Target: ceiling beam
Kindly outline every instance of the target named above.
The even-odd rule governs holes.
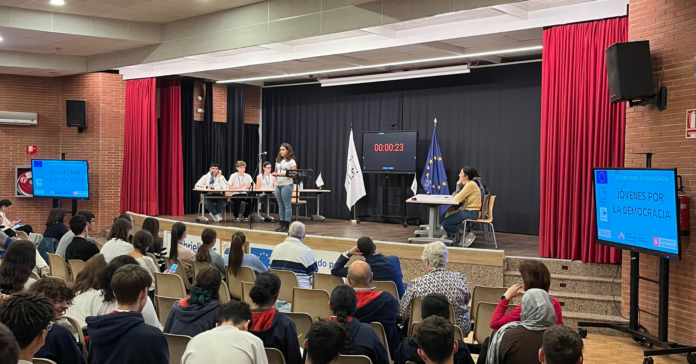
[[[431,48],[459,55],[466,55],[467,51],[465,48],[457,46],[442,42],[428,42],[421,45]],[[502,57],[490,55],[491,56],[480,56],[475,58],[497,64],[502,62]]]
[[[350,2],[355,6],[359,6],[374,2],[379,1],[377,0],[347,0]]]
[[[387,38],[396,39],[398,35],[397,31],[389,29],[385,27],[380,26],[376,26],[378,27],[375,27],[360,29],[360,31],[381,36]]]
[[[521,20],[528,20],[528,13],[527,11],[513,5],[507,4],[502,4],[504,5],[499,5],[491,7],[493,9],[502,13],[512,16]]]
[[[218,63],[218,57],[216,57],[205,55],[198,55],[194,56],[187,56],[182,58],[199,61],[207,63]]]
[[[366,61],[356,58],[348,56],[342,55],[329,55],[327,56],[322,56],[321,58],[328,61],[339,63],[343,63],[353,65],[362,66],[366,64]]]
[[[294,51],[294,47],[292,46],[280,43],[272,43],[274,44],[269,44],[259,45],[259,47],[275,50],[287,53],[293,53]]]

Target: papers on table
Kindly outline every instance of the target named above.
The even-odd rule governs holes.
[[[454,201],[454,197],[450,195],[435,195],[419,194],[411,198],[412,201],[424,202],[447,203],[454,204],[458,204]]]

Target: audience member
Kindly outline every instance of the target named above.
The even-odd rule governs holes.
[[[108,264],[113,259],[119,256],[128,254],[134,249],[132,244],[129,241],[129,237],[132,229],[132,225],[130,221],[122,218],[117,218],[112,225],[107,241],[101,249],[101,253]]]
[[[73,305],[68,308],[66,315],[75,319],[82,328],[86,327],[86,318],[90,316],[97,316],[107,314],[117,309],[118,305],[112,286],[112,278],[116,271],[120,268],[127,265],[138,265],[137,261],[132,257],[125,255],[119,256],[113,259],[103,271],[98,282],[90,281],[93,285],[89,287],[86,291],[82,291],[87,285],[81,281],[81,276],[86,272],[96,272],[94,265],[100,263],[102,259],[100,254],[88,261],[85,270],[78,275],[76,285],[82,286],[73,300]],[[158,317],[151,300],[147,296],[147,301],[142,312],[146,324],[157,328],[161,328]]]
[[[149,301],[148,290],[152,283],[152,279],[146,270],[137,265],[126,265],[118,269],[113,275],[111,287],[118,303],[115,312],[99,316],[87,318],[89,337],[89,347],[88,362],[93,363],[108,364],[112,363],[147,364],[169,364],[169,354],[167,342],[161,331],[146,324],[141,313]]]
[[[302,364],[302,358],[298,344],[296,327],[293,321],[287,316],[279,312],[275,307],[281,287],[281,280],[275,273],[269,272],[265,272],[258,275],[256,279],[255,286],[250,290],[249,295],[253,303],[252,308],[252,324],[249,331],[258,337],[263,341],[264,347],[276,348],[282,352],[287,364]]]
[[[68,228],[64,224],[65,215],[65,211],[61,208],[53,208],[49,213],[45,224],[46,228],[44,235],[43,233],[44,238],[52,238],[60,241],[64,235],[68,232]]]
[[[19,347],[15,338],[11,331],[4,325],[0,322],[0,364],[17,364],[19,360]]]
[[[215,230],[210,228],[207,228],[202,231],[201,238],[202,242],[197,251],[194,259],[198,262],[210,263],[209,264],[218,270],[223,278],[225,277],[225,260],[218,252],[214,251],[215,244],[217,240],[217,234]]]
[[[340,352],[343,348],[348,338],[346,330],[334,321],[328,321],[322,320],[313,324],[308,333],[303,345],[306,355],[306,364],[328,364],[337,360],[340,356]]]
[[[448,299],[443,294],[437,293],[431,293],[424,298],[421,305],[421,318],[424,320],[433,316],[438,316],[449,322],[450,318],[450,305]],[[425,364],[424,360],[419,354],[419,346],[414,336],[404,339],[398,348],[394,357],[394,364],[404,364],[408,362],[413,362],[419,364]],[[474,363],[467,345],[461,341],[457,341],[457,347],[454,351],[453,360],[454,364],[474,364]]]
[[[393,357],[396,349],[399,345],[401,340],[396,320],[399,312],[399,302],[388,292],[375,290],[372,286],[373,276],[370,265],[363,261],[355,261],[350,266],[348,270],[347,283],[354,289],[357,296],[357,308],[355,312],[354,317],[365,323],[378,322],[383,325],[387,337],[390,355]]]
[[[474,220],[478,218],[482,203],[480,190],[478,185],[474,180],[477,173],[472,167],[465,167],[460,171],[458,184],[464,185],[460,192],[453,198],[455,202],[463,205],[463,209],[446,217],[442,222],[442,227],[446,232],[448,237],[455,240],[455,244],[459,246],[461,236],[459,236],[460,226],[464,220]],[[470,246],[473,242],[475,235],[466,236],[467,231],[465,231],[465,237],[461,243],[466,247]]]
[[[86,261],[90,259],[95,255],[100,253],[100,251],[96,244],[89,240],[87,240],[89,231],[89,226],[90,224],[85,215],[78,214],[69,221],[71,231],[65,235],[61,241],[62,243],[70,234],[72,237],[61,256],[66,260],[75,259]]]
[[[246,164],[244,161],[237,161],[236,166],[237,172],[233,173],[228,180],[228,188],[234,190],[248,190],[253,182],[253,177],[245,172]],[[247,221],[253,209],[252,204],[254,200],[248,199],[232,199],[233,205],[233,214],[235,222],[243,221]],[[246,202],[247,207],[245,210],[243,203]],[[236,195],[240,193],[232,193]]]
[[[539,362],[543,364],[582,364],[583,360],[583,350],[584,344],[578,332],[566,326],[557,325],[551,327],[544,332],[542,347],[539,351]]]
[[[290,226],[288,232],[288,236],[283,243],[276,245],[272,252],[270,259],[270,265],[272,269],[287,270],[294,272],[297,276],[298,283],[298,287],[312,289],[312,284],[311,280],[313,275],[318,269],[314,253],[310,248],[302,243],[305,236],[305,225],[299,221],[295,221]]]
[[[8,248],[11,243],[15,241],[15,237],[7,235],[5,232],[0,229],[0,259],[3,258],[7,248]]]
[[[164,329],[165,333],[180,335],[184,335],[193,337],[203,332],[214,328],[218,320],[218,312],[221,306],[219,293],[220,287],[222,281],[219,272],[213,268],[207,268],[200,272],[197,276],[196,282],[190,295],[174,303],[166,322]]]
[[[227,189],[228,185],[217,163],[211,163],[209,173],[204,174],[195,184],[195,188],[199,189],[222,190]],[[225,211],[228,203],[228,198],[210,198],[204,200],[205,204],[205,209],[207,209],[212,219],[217,222],[222,221],[221,213]]]
[[[459,342],[454,339],[454,327],[450,321],[438,316],[433,316],[426,319],[415,328],[414,339],[418,346],[418,354],[424,363],[429,364],[454,364],[454,354],[458,349]]]
[[[247,303],[240,301],[231,301],[221,306],[218,318],[219,325],[213,329],[199,334],[190,341],[181,359],[181,364],[224,364],[232,362],[236,364],[268,364],[263,343],[259,338],[247,331],[252,318],[252,314]]]
[[[159,273],[159,269],[157,265],[147,254],[147,253],[154,242],[152,235],[146,230],[140,230],[133,236],[132,243],[134,249],[128,255],[134,258],[138,263],[142,267],[149,273],[153,281],[153,283],[149,290],[150,291],[154,291],[155,287],[154,280],[154,274]]]
[[[88,236],[90,232],[94,231],[96,222],[95,216],[92,212],[88,211],[80,211],[69,221],[70,229],[60,240],[58,245],[56,249],[56,253],[65,259],[79,259],[81,258],[66,258],[66,252],[68,247],[76,236],[80,235],[82,233],[82,229],[78,232],[73,232],[71,223],[74,218],[78,216],[83,216],[86,222],[87,233],[82,237],[92,243],[92,239]],[[81,259],[85,261],[89,259]]]
[[[468,336],[470,329],[470,320],[468,310],[468,306],[471,296],[470,291],[467,285],[467,279],[462,273],[449,271],[445,268],[448,258],[448,254],[447,247],[441,242],[434,242],[426,245],[421,258],[426,266],[427,272],[425,275],[415,279],[410,282],[400,302],[400,315],[404,318],[408,318],[410,314],[411,301],[414,299],[422,299],[430,293],[441,293],[445,295],[454,308],[455,318],[456,325],[462,330],[464,337]]]
[[[164,245],[163,238],[159,236],[159,222],[157,218],[148,217],[144,221],[141,229],[150,232],[154,239],[153,247],[150,252],[157,258],[157,263],[160,272],[164,272],[166,269],[166,263],[165,258],[167,255],[167,249]]]
[[[393,255],[383,255],[376,252],[376,247],[371,238],[364,236],[357,240],[357,245],[339,257],[331,270],[332,275],[345,278],[348,274],[348,270],[345,266],[353,255],[362,255],[370,266],[372,272],[376,281],[391,281],[395,283],[400,298],[404,293],[403,275],[401,269],[399,258]]]
[[[11,228],[17,224],[17,220],[11,221],[10,221],[6,214],[10,209],[12,205],[12,202],[8,199],[3,199],[1,200],[0,201],[0,225],[4,225],[6,227]]]
[[[539,357],[539,351],[542,346],[544,331],[554,325],[557,321],[552,302],[547,292],[541,289],[531,289],[526,291],[522,299],[521,321],[508,323],[499,329],[491,341],[487,356],[488,364],[524,364],[537,362]]]
[[[29,288],[36,280],[31,277],[31,273],[36,265],[36,249],[33,242],[22,240],[17,240],[12,243],[7,250],[0,266],[0,292],[7,294],[12,294],[20,292]]]
[[[31,286],[28,292],[34,292],[51,300],[53,304],[54,311],[53,328],[47,333],[44,346],[33,356],[37,358],[45,358],[61,364],[85,363],[84,357],[71,332],[64,327],[58,324],[63,318],[63,314],[71,304],[74,297],[74,291],[67,286],[64,280],[52,277],[44,277]]]
[[[171,244],[177,244],[177,249],[171,248],[169,259],[168,266],[175,264],[183,265],[183,267],[179,267],[179,269],[184,269],[187,277],[191,280],[193,276],[193,262],[195,259],[195,255],[193,251],[184,245],[184,241],[186,237],[186,225],[181,222],[177,222],[172,227],[170,240]]]
[[[4,301],[0,305],[0,323],[4,324],[13,334],[19,347],[19,364],[31,364],[35,355],[41,348],[44,344],[47,335],[53,326],[54,310],[51,300],[35,293],[20,293],[12,296]]]
[[[519,305],[509,313],[505,313],[512,299],[522,295],[524,291],[532,289],[541,289],[547,292],[549,291],[551,282],[551,276],[547,267],[540,260],[526,260],[521,263],[519,269],[523,281],[523,285],[517,284],[511,286],[500,300],[491,319],[490,324],[491,329],[496,330],[508,323],[520,320],[522,305]],[[554,309],[557,319],[557,324],[563,325],[562,314],[562,309],[558,300],[550,296],[553,303]]]
[[[246,236],[243,232],[240,231],[233,233],[228,256],[226,259],[230,262],[227,268],[229,273],[236,277],[238,272],[241,267],[249,267],[258,275],[268,270],[266,266],[254,255],[244,253],[247,247]],[[227,260],[224,264],[228,264]]]
[[[80,296],[84,293],[90,290],[99,290],[101,277],[108,268],[108,265],[101,254],[97,254],[87,261],[83,270],[78,274],[73,283],[73,291],[76,296],[73,300],[73,304],[79,299],[83,304],[86,296]],[[86,323],[83,321],[85,316],[81,309],[70,306],[66,312],[67,315],[77,319],[81,327],[85,327]],[[65,320],[62,320],[57,323],[70,331],[77,340],[78,338],[78,334],[74,327],[70,323]],[[77,311],[79,313],[78,317],[73,317]]]
[[[375,330],[367,323],[361,323],[354,315],[357,305],[357,299],[356,292],[349,286],[344,284],[336,287],[332,292],[330,298],[330,308],[334,315],[330,319],[342,325],[348,334],[345,344],[340,353],[346,355],[364,355],[370,358],[372,364],[389,364],[388,354],[386,349],[379,338]]]

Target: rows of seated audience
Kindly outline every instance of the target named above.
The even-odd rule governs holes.
[[[181,358],[181,364],[208,364],[221,363],[268,364],[266,348],[279,349],[287,364],[327,364],[346,355],[363,355],[373,364],[438,363],[474,364],[472,352],[478,352],[477,364],[512,364],[523,363],[582,364],[583,343],[576,331],[563,326],[560,302],[549,295],[550,273],[543,263],[533,260],[524,262],[519,269],[524,284],[511,286],[498,303],[489,325],[494,333],[482,343],[468,344],[454,337],[459,329],[465,339],[472,330],[468,307],[471,294],[464,274],[447,270],[448,251],[444,244],[437,242],[425,245],[422,256],[426,274],[405,284],[398,257],[379,254],[370,237],[360,237],[354,247],[340,256],[330,272],[346,281],[332,289],[326,304],[332,315],[317,320],[303,339],[299,337],[295,323],[287,314],[292,304],[279,300],[282,281],[273,270],[294,272],[299,288],[311,289],[318,266],[312,249],[304,244],[305,225],[297,221],[290,226],[285,241],[275,247],[270,258],[270,272],[255,255],[245,254],[248,242],[243,231],[232,234],[228,263],[214,248],[218,236],[214,229],[205,229],[201,235],[202,244],[196,253],[185,246],[186,224],[178,222],[171,227],[171,242],[178,247],[165,248],[157,219],[146,218],[140,230],[134,231],[134,220],[126,214],[116,218],[101,249],[88,235],[94,231],[95,215],[88,211],[81,211],[70,219],[68,231],[63,222],[66,213],[59,208],[50,211],[44,238],[55,239],[55,248],[47,250],[66,259],[85,261],[84,267],[71,282],[47,275],[37,266],[42,257],[35,240],[21,240],[3,225],[0,240],[4,253],[0,265],[0,364],[31,363],[34,358],[46,358],[58,364],[78,363],[170,363],[170,352],[165,334],[184,335],[191,338]],[[155,276],[178,263],[192,285],[186,296],[174,302],[165,322],[160,322],[154,303]],[[219,296],[226,277],[237,277],[244,266],[255,272],[256,280],[247,295],[251,303]],[[378,290],[372,284],[376,281],[394,282],[396,293]],[[420,320],[410,317],[412,303],[421,299]],[[193,261],[208,263],[210,267],[197,271],[193,281]],[[386,335],[386,346],[371,324],[380,323]],[[520,296],[521,304],[506,314],[511,301]],[[0,218],[6,220],[6,203],[0,202]],[[410,332],[409,320],[419,321]],[[81,347],[81,334],[85,337],[86,347]]]

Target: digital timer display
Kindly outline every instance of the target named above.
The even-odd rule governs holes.
[[[389,131],[381,132],[363,132],[363,171],[368,172],[409,173],[414,173],[416,169],[417,131]]]
[[[404,144],[402,143],[397,143],[393,144],[374,144],[374,151],[377,152],[403,152],[404,150]]]

